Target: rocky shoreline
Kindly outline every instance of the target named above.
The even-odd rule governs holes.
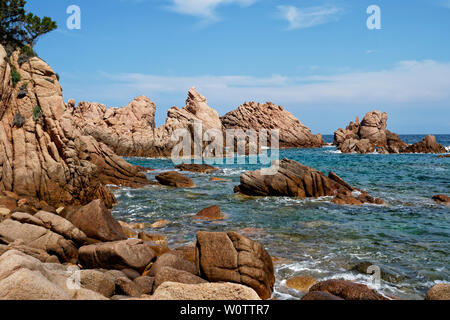
[[[165,234],[148,233],[146,226],[128,224],[113,218],[110,210],[117,202],[108,185],[137,188],[152,184],[180,188],[195,188],[193,181],[178,171],[165,172],[156,176],[156,181],[149,181],[140,168],[127,163],[121,156],[153,157],[169,157],[176,142],[170,138],[175,130],[185,129],[194,136],[194,123],[202,123],[202,131],[213,129],[223,133],[226,129],[280,130],[280,148],[321,148],[324,143],[321,135],[315,135],[288,111],[272,103],[246,103],[222,117],[208,105],[206,98],[194,89],[189,90],[185,108],[170,108],[165,125],[155,129],[155,104],[145,97],[138,97],[125,107],[115,109],[96,103],[80,102],[77,107],[72,99],[65,105],[57,75],[43,60],[33,56],[23,62],[18,51],[9,54],[0,46],[0,164],[0,299],[32,300],[36,299],[91,300],[121,299],[164,300],[200,300],[209,299],[242,300],[272,299],[275,282],[273,259],[261,244],[235,232],[197,232],[194,246],[170,248]],[[260,170],[244,173],[234,191],[248,196],[329,197],[335,205],[385,204],[382,199],[375,199],[365,191],[355,188],[331,171],[328,175],[289,159],[278,161],[279,170],[274,175],[263,175]],[[431,135],[411,147],[386,129],[387,115],[375,111],[368,114],[360,125],[358,120],[335,133],[335,143],[342,152],[379,153],[424,152],[446,153]],[[342,280],[329,280],[316,283],[301,278],[289,282],[295,289],[305,293],[304,300],[385,300],[392,299],[364,285]],[[219,207],[213,205],[199,212],[195,218],[209,220],[224,219]],[[440,284],[429,290],[426,299],[449,299],[449,285]],[[205,165],[184,165],[177,166],[177,170],[211,174],[218,168]],[[448,206],[448,196],[436,194],[434,201]],[[11,78],[12,69],[21,76],[15,84]],[[171,222],[158,220],[154,225],[161,226]]]

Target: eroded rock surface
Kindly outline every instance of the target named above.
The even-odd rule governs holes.
[[[322,147],[324,143],[321,135],[313,135],[310,130],[305,126],[295,117],[289,112],[285,110],[281,107],[269,102],[264,104],[253,102],[249,102],[240,106],[235,110],[228,113],[221,118],[224,129],[253,129],[258,132],[263,129],[268,130],[270,135],[270,130],[279,129],[280,145],[281,148],[317,148]]]
[[[219,232],[215,233],[211,232],[197,232],[196,257],[196,262],[199,269],[201,277],[211,282],[229,282],[241,284],[248,286],[254,289],[262,299],[268,299],[271,297],[275,280],[273,264],[270,256],[261,244],[251,240],[235,232]]]
[[[365,192],[352,187],[331,171],[328,177],[321,172],[312,168],[303,165],[293,160],[284,159],[277,162],[279,168],[275,174],[264,174],[265,172],[260,170],[244,172],[241,176],[240,181],[240,185],[235,188],[235,191],[246,195],[255,196],[278,196],[299,197],[303,198],[312,197],[316,198],[319,197],[330,196],[334,197],[333,202],[337,204],[360,205],[364,203],[372,203],[381,204],[384,202],[380,199],[374,199]]]
[[[103,199],[111,207],[115,201],[114,197],[105,185],[111,183],[132,186],[147,184],[145,176],[132,166],[115,154],[104,144],[99,142],[93,137],[85,135],[78,129],[65,105],[62,94],[62,89],[55,73],[44,61],[35,56],[20,65],[18,50],[8,57],[4,48],[0,47],[0,191],[12,191],[19,195],[25,195],[44,200],[56,207],[66,204],[85,204],[95,199]],[[20,81],[14,85],[11,79],[11,73],[13,69],[20,75]],[[19,90],[26,94],[19,95]]]

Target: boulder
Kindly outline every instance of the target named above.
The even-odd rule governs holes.
[[[211,173],[216,171],[219,170],[219,169],[206,164],[181,164],[176,166],[175,167],[175,168],[181,171],[186,171],[200,173]]]
[[[444,205],[450,205],[450,197],[445,195],[437,195],[433,196],[433,199],[436,203]]]
[[[40,211],[33,216],[33,217],[41,220],[44,224],[49,226],[49,229],[63,236],[68,239],[72,240],[79,245],[84,244],[87,240],[86,234],[76,227],[69,221],[55,214],[43,211]]]
[[[293,160],[283,159],[281,161],[277,161],[273,164],[279,167],[275,174],[268,175],[262,170],[244,172],[240,178],[240,185],[235,188],[235,191],[250,196],[282,196],[306,198],[311,197],[315,198],[319,197],[330,196],[334,197],[333,202],[339,204],[360,205],[364,203],[383,203],[381,199],[375,199],[371,197],[365,192],[352,187],[332,171],[327,178],[322,172],[303,165]]]
[[[154,278],[152,277],[142,276],[135,279],[134,278],[134,282],[138,288],[141,294],[151,294],[153,290],[154,282]]]
[[[104,273],[97,270],[80,270],[80,281],[82,287],[96,292],[101,294],[104,296],[109,298],[114,295],[115,289],[115,282],[108,277]]]
[[[287,280],[286,282],[286,286],[293,289],[303,292],[308,292],[308,291],[313,285],[317,283],[316,279],[310,276],[299,276]]]
[[[190,188],[195,186],[192,180],[189,178],[177,172],[173,171],[169,172],[166,172],[159,175],[155,177],[158,182],[163,185],[168,186],[180,188]]]
[[[76,275],[63,265],[57,264],[43,263],[37,259],[16,250],[11,250],[0,256],[0,300],[108,300],[104,296],[93,291],[82,287],[77,287]]]
[[[438,154],[447,152],[446,148],[442,145],[437,143],[436,138],[435,136],[431,135],[427,135],[423,140],[415,144],[405,147],[402,152],[405,153],[433,153]]]
[[[115,241],[127,239],[127,237],[124,233],[120,224],[112,217],[111,210],[107,209],[104,203],[100,200],[95,200],[87,205],[82,207],[78,210],[73,212],[66,217],[70,222],[86,234],[87,237],[103,241]]]
[[[123,277],[116,279],[116,294],[121,295],[123,295],[133,297],[137,297],[141,296],[141,288],[134,282],[128,278],[126,277]]]
[[[27,255],[35,258],[44,263],[59,263],[58,257],[54,255],[51,255],[45,251],[41,249],[32,248],[25,245],[23,240],[17,240],[7,245],[0,245],[0,257],[4,253],[10,250],[14,250],[19,251]]]
[[[163,228],[168,225],[172,223],[171,221],[167,220],[159,220],[150,225],[150,228],[156,229]]]
[[[9,219],[0,223],[0,243],[4,243],[9,244],[14,242],[17,240],[22,240],[24,245],[33,248],[42,250],[52,255],[56,255],[63,261],[76,263],[78,254],[77,249],[72,241],[66,239],[62,236],[43,227],[25,223],[23,223]]]
[[[383,267],[384,268],[380,268],[380,276],[382,280],[393,283],[397,283],[402,281],[406,278],[404,276],[395,274],[392,272],[388,270]],[[352,271],[356,271],[362,274],[373,274],[373,272],[368,272],[369,267],[373,266],[374,264],[368,261],[360,261],[354,265],[349,269]]]
[[[233,300],[260,300],[258,294],[252,289],[246,286],[233,283],[215,283],[193,284],[186,284],[170,282],[166,282],[161,285],[158,288],[150,299],[153,300],[199,300],[203,301],[208,300],[226,300],[224,301]]]
[[[332,279],[334,280],[329,280],[320,282],[314,285],[310,288],[309,292],[325,292],[341,298],[345,300],[389,300],[383,296],[376,291],[367,287],[366,285],[354,283],[350,281],[344,280],[336,280]]]
[[[425,300],[450,300],[450,284],[448,283],[442,283],[434,286],[426,292]]]
[[[195,284],[206,283],[209,282],[191,273],[182,270],[178,270],[170,267],[164,267],[159,270],[155,277],[154,284],[154,290],[156,290],[159,286],[165,282],[172,282],[188,284]]]
[[[199,274],[196,267],[192,262],[187,261],[184,257],[178,254],[166,253],[158,257],[156,261],[152,266],[149,271],[148,276],[154,277],[165,267],[170,267],[174,269],[185,271],[195,275]]]
[[[99,243],[81,247],[79,250],[79,261],[83,267],[91,269],[101,268],[108,269],[120,269],[130,268],[139,271],[143,271],[148,264],[156,257],[155,253],[150,246],[145,243],[142,240],[134,239],[120,241],[103,243]]]
[[[219,232],[215,233],[211,232],[197,232],[196,255],[196,264],[199,269],[201,277],[211,282],[228,282],[239,283],[250,287],[254,289],[262,299],[268,299],[271,297],[275,280],[273,264],[270,256],[262,245],[243,236],[234,232]]]
[[[203,209],[194,216],[195,219],[212,220],[220,220],[224,218],[224,216],[220,209],[217,205],[214,205]]]

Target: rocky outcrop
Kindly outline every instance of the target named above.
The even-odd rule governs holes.
[[[357,117],[355,122],[351,122],[345,129],[338,129],[334,135],[334,144],[344,153],[372,153],[376,151],[380,153],[398,153],[407,146],[397,135],[387,130],[387,125],[388,115],[379,111],[373,111],[367,113],[360,124],[358,117]]]
[[[170,282],[166,282],[161,285],[158,288],[150,299],[153,300],[227,300],[260,300],[257,293],[252,288],[234,283],[215,283],[193,284],[186,284]]]
[[[313,285],[317,283],[316,279],[310,276],[299,276],[287,280],[286,282],[286,286],[293,289],[303,292],[308,292],[308,291]]]
[[[313,135],[310,130],[289,112],[285,110],[281,107],[269,102],[265,104],[253,102],[249,102],[240,106],[235,110],[228,113],[221,118],[224,129],[240,129],[244,130],[253,129],[258,132],[263,129],[268,130],[270,135],[270,130],[279,129],[280,144],[280,148],[318,148],[323,147],[324,143],[321,135]]]
[[[446,148],[442,145],[437,143],[436,138],[435,136],[431,135],[427,135],[423,140],[415,144],[408,146],[401,151],[404,153],[434,153],[438,154],[441,153],[445,153],[447,152]]]
[[[311,197],[315,198],[319,197],[330,196],[334,197],[333,202],[339,204],[360,205],[364,203],[373,203],[382,204],[382,199],[374,199],[365,192],[352,187],[331,171],[328,177],[321,172],[312,168],[303,165],[295,161],[286,159],[277,162],[278,170],[275,174],[267,175],[261,170],[249,171],[242,174],[240,180],[240,185],[235,188],[235,191],[250,196],[282,196],[306,198]]]
[[[152,265],[148,273],[148,276],[155,277],[163,268],[168,267],[178,270],[184,271],[196,275],[198,274],[197,268],[193,263],[189,261],[179,254],[165,253],[157,258],[156,262]]]
[[[271,297],[275,280],[273,264],[270,256],[261,244],[251,240],[235,232],[219,232],[215,233],[209,232],[197,232],[196,255],[196,261],[201,277],[211,282],[231,282],[245,285],[254,289],[262,299],[268,299]]]
[[[379,111],[373,111],[367,113],[360,124],[358,116],[355,122],[351,122],[345,129],[338,129],[334,134],[334,143],[341,152],[346,153],[358,153],[363,154],[376,152],[385,154],[392,153],[446,153],[445,147],[437,143],[435,136],[429,135],[422,141],[413,145],[409,145],[400,139],[398,135],[387,130],[387,125],[388,115]]]
[[[111,183],[132,186],[147,184],[145,176],[132,166],[116,155],[104,144],[99,142],[93,137],[85,135],[78,129],[66,107],[62,95],[62,90],[55,73],[45,62],[37,57],[33,57],[19,65],[19,51],[15,51],[9,58],[1,45],[0,48],[0,190],[12,191],[21,196],[25,195],[44,200],[55,207],[67,204],[85,204],[95,199],[102,198],[110,207],[116,201],[105,185]],[[19,82],[13,82],[11,74],[20,75]]]
[[[376,291],[367,287],[366,285],[354,283],[350,281],[344,280],[327,280],[316,284],[310,288],[309,292],[324,292],[346,300],[389,300],[383,296]]]
[[[77,126],[84,134],[92,136],[97,140],[105,144],[120,156],[157,157],[170,157],[173,147],[179,142],[171,140],[173,132],[178,129],[187,129],[192,138],[194,134],[194,123],[202,124],[203,128],[200,134],[209,129],[223,129],[219,116],[216,111],[208,106],[206,98],[196,91],[195,88],[190,88],[185,107],[181,109],[174,107],[169,109],[165,125],[155,128],[155,104],[145,97],[137,97],[125,107],[119,108],[108,108],[104,105],[98,103],[80,102],[77,107],[72,99],[67,106]]]

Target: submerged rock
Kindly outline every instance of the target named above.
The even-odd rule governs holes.
[[[450,205],[450,197],[445,195],[437,195],[433,196],[433,199],[436,203],[444,205]]]
[[[219,169],[206,164],[181,164],[176,166],[175,167],[175,168],[181,171],[187,171],[201,173],[211,173],[216,171],[219,170]]]
[[[190,188],[195,186],[192,180],[189,178],[175,171],[170,171],[172,172],[165,172],[155,177],[157,181],[163,185],[168,186],[180,188]]]
[[[303,292],[308,292],[308,291],[313,285],[317,283],[316,279],[310,276],[299,276],[287,280],[286,282],[286,286],[293,289]]]
[[[203,209],[194,216],[193,218],[197,219],[210,220],[220,220],[224,218],[224,216],[220,209],[217,205],[214,205]]]

